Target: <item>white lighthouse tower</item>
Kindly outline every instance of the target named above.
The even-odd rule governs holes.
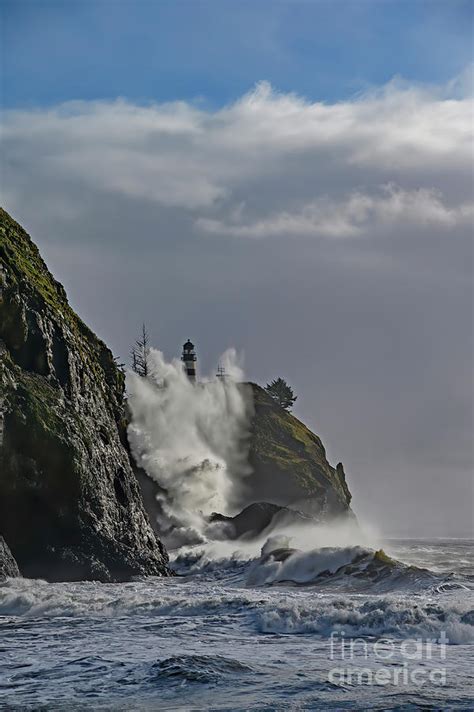
[[[183,361],[185,370],[188,377],[191,382],[194,383],[196,382],[196,364],[197,358],[194,345],[189,339],[183,346],[183,350],[181,360]]]

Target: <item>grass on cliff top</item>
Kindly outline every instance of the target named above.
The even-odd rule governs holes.
[[[19,284],[26,279],[31,289],[38,294],[51,309],[55,319],[62,318],[78,340],[76,344],[78,348],[80,343],[86,343],[88,347],[92,349],[96,358],[104,357],[107,347],[79,317],[69,305],[64,288],[53,276],[49,271],[37,247],[26,232],[4,209],[0,207],[0,261],[8,272],[10,279],[14,279]],[[94,359],[82,348],[82,358],[96,374],[100,374]],[[114,368],[112,353],[106,360],[106,367],[110,369]]]
[[[253,388],[255,407],[261,418],[265,420],[265,431],[261,433],[265,435],[271,440],[271,435],[277,436],[277,443],[280,447],[282,442],[286,442],[293,453],[298,452],[302,455],[309,452],[322,463],[326,462],[326,454],[321,439],[291,413],[281,407],[259,386],[252,384]],[[285,435],[285,439],[280,438],[283,432]]]
[[[313,491],[322,487],[324,480],[329,481],[334,488],[340,489],[334,470],[327,461],[324,447],[319,437],[293,415],[276,404],[270,396],[259,386],[252,384],[257,417],[254,421],[253,438],[258,456],[282,470],[288,471],[292,477],[296,478],[305,489]]]
[[[44,299],[55,311],[59,312],[65,317],[70,317],[72,310],[69,306],[63,289],[52,276],[41,257],[38,249],[21,226],[12,219],[4,209],[0,208],[0,257],[9,271],[19,281],[23,277],[27,278],[31,286],[39,292]]]

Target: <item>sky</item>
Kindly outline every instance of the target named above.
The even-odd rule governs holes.
[[[473,2],[317,0],[156,2],[3,0],[1,4],[2,204],[29,231],[56,277],[65,285],[73,307],[124,361],[144,319],[154,344],[171,358],[188,337],[196,343],[202,372],[213,372],[220,353],[232,345],[243,355],[247,377],[262,384],[280,375],[288,380],[299,395],[294,412],[322,437],[332,463],[343,461],[357,514],[391,536],[454,536],[472,533],[473,323],[472,258],[473,195],[472,108]]]

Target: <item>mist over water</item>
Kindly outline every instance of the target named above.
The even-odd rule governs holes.
[[[167,545],[175,545],[205,541],[205,533],[208,528],[206,517],[213,512],[232,514],[238,511],[245,485],[244,481],[250,472],[248,461],[248,434],[253,407],[251,388],[243,383],[243,372],[239,366],[236,352],[232,348],[225,352],[219,361],[225,370],[226,378],[210,377],[196,384],[191,383],[178,359],[167,362],[160,351],[152,349],[150,353],[150,375],[146,380],[133,373],[127,373],[127,390],[132,418],[128,433],[131,449],[137,463],[159,485],[160,523],[164,531],[173,530],[172,539]]]

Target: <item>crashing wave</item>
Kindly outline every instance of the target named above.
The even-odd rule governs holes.
[[[326,547],[305,551],[289,548],[289,540],[285,537],[271,537],[264,546],[259,559],[253,562],[247,577],[247,585],[258,586],[281,584],[314,585],[320,588],[336,589],[355,592],[359,591],[386,592],[397,590],[425,590],[433,586],[439,592],[463,588],[462,584],[457,585],[455,581],[447,581],[428,569],[405,564],[389,556],[381,549],[375,551],[362,546],[346,547]]]
[[[409,637],[438,638],[444,631],[450,644],[464,644],[474,641],[474,615],[471,592],[457,591],[440,596],[427,596],[409,592],[369,595],[348,594],[344,592],[328,595],[323,592],[296,589],[230,587],[217,582],[202,586],[194,580],[176,579],[150,579],[116,587],[88,583],[63,585],[22,579],[13,579],[0,585],[0,613],[2,629],[24,627],[25,619],[39,621],[43,619],[60,630],[66,618],[95,621],[100,618],[124,619],[129,626],[172,635],[175,626],[192,619],[219,626],[231,621],[233,625],[238,621],[260,633],[281,635],[294,634],[329,638],[334,631],[351,636],[367,637],[384,635],[399,639]],[[232,670],[225,661],[193,660],[180,658],[156,663],[156,677],[171,675],[186,677],[187,672],[206,675],[210,665],[218,667],[221,673]]]
[[[340,636],[375,637],[383,635],[397,639],[411,637],[426,639],[437,639],[443,635],[447,644],[468,644],[474,642],[474,611],[465,609],[460,601],[437,605],[421,600],[391,595],[387,596],[366,598],[315,599],[310,606],[307,601],[293,600],[272,610],[266,608],[256,613],[256,623],[260,632],[278,634],[314,634],[324,638],[335,634]]]

